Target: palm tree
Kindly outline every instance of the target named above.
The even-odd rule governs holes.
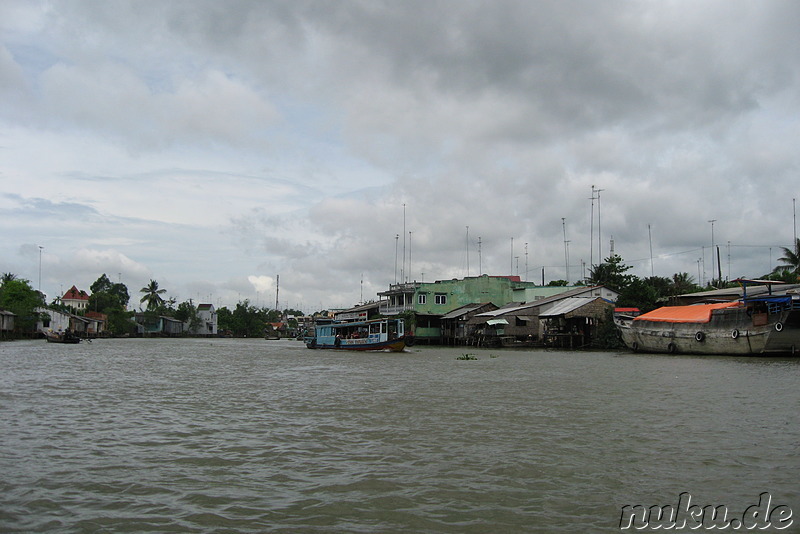
[[[166,289],[159,289],[158,282],[151,279],[148,285],[139,290],[145,295],[140,299],[140,303],[147,303],[146,308],[148,310],[156,310],[164,303],[164,299],[160,295],[166,292]]]
[[[776,274],[785,274],[789,273],[797,275],[800,275],[800,237],[796,241],[794,251],[787,247],[781,247],[785,255],[777,260],[785,265],[778,265],[772,272]]]
[[[17,276],[14,274],[9,272],[7,273],[3,273],[1,277],[0,278],[0,285],[2,285],[6,283],[17,279]]]

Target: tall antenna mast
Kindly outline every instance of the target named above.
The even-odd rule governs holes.
[[[591,187],[591,201],[590,224],[590,267],[594,268],[593,267],[593,238],[594,240],[593,231],[593,225],[594,219],[593,212],[595,196],[595,187],[593,184]]]
[[[409,237],[409,255],[408,253],[409,259],[409,269],[408,267],[409,274],[412,270],[412,231],[408,231]]]
[[[404,284],[407,280],[405,272],[406,258],[406,205],[404,202],[403,207],[403,234],[404,238],[403,249],[403,257],[401,273],[401,279]]]
[[[602,249],[601,245],[602,239],[601,229],[600,206],[600,192],[605,190],[603,189],[596,189],[597,196],[598,212],[598,263],[602,263],[603,260],[602,255]]]
[[[280,311],[279,308],[279,275],[280,274],[276,275],[276,302],[275,307],[276,311]]]
[[[526,241],[525,246],[525,275],[524,279],[527,280],[528,270],[528,244]]]
[[[466,251],[466,270],[467,276],[468,278],[470,274],[469,257],[469,227],[467,224],[466,229],[466,241],[465,245]]]
[[[481,238],[479,235],[478,240],[478,245],[479,265],[479,276],[483,275],[482,270],[482,265]]]
[[[394,283],[397,284],[397,277],[398,255],[398,248],[399,234],[396,234],[395,242],[395,260],[394,279]]]
[[[515,238],[511,237],[511,264],[510,275],[513,275],[514,263],[514,239]]]
[[[562,217],[562,226],[564,238],[565,262],[565,278],[568,283],[569,278],[569,274],[568,269],[569,269],[568,248],[568,242],[566,238],[565,218]]]

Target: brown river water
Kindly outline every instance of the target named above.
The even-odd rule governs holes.
[[[736,518],[768,492],[772,503],[795,511],[794,523],[779,531],[800,532],[800,359],[649,355],[628,353],[414,347],[403,353],[357,353],[309,350],[299,341],[251,339],[119,339],[65,346],[37,341],[0,342],[0,532],[420,532],[424,533],[619,532],[623,507],[677,504],[683,492],[697,505],[723,505]],[[457,360],[467,353],[477,360]]]

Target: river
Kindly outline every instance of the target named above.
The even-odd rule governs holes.
[[[421,532],[430,533],[619,532],[622,507],[676,504],[684,492],[698,505],[724,505],[735,514],[759,502],[761,493],[800,514],[800,359],[649,355],[628,353],[414,347],[403,353],[360,353],[308,350],[299,341],[251,339],[119,339],[69,345],[30,341],[0,343],[0,532]],[[800,515],[786,531],[800,531]]]

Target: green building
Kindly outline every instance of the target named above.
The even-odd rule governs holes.
[[[575,288],[571,286],[538,286],[532,282],[521,281],[520,276],[497,276],[481,275],[481,276],[431,282],[410,282],[390,285],[389,290],[377,293],[381,299],[379,311],[381,315],[388,316],[411,312],[415,319],[414,332],[418,341],[437,342],[441,336],[441,317],[452,311],[469,304],[491,303],[499,307],[512,302],[529,302],[550,297]]]

